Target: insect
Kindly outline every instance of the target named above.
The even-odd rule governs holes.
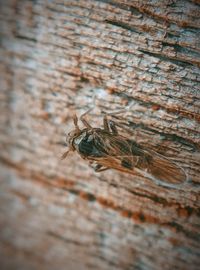
[[[78,123],[78,119],[76,115],[73,118],[75,129],[68,134],[67,140],[69,147],[68,151],[63,154],[62,159],[66,158],[66,157],[70,151],[77,151],[82,158],[88,160],[93,165],[96,172],[104,171],[109,169],[113,169],[132,174],[139,173],[154,180],[168,184],[179,184],[185,182],[187,177],[183,169],[165,157],[158,153],[151,150],[145,149],[136,142],[119,134],[116,125],[114,121],[108,120],[107,115],[104,116],[103,123],[103,128],[94,128],[88,123],[84,117],[85,114],[80,117],[80,119],[85,127],[86,128],[80,129]]]

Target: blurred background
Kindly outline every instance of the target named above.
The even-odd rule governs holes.
[[[0,33],[1,37],[0,58],[0,129],[0,269],[60,269],[139,270],[198,269],[200,256],[199,203],[200,168],[199,164],[200,120],[199,98],[200,94],[200,59],[199,55],[200,17],[199,1],[127,1],[115,0],[111,1],[95,0],[84,1],[2,0],[0,4]],[[146,177],[126,174],[113,170],[97,173],[76,153],[72,153],[62,162],[60,158],[67,149],[66,134],[73,129],[72,116],[74,112],[79,116],[93,105],[94,109],[86,118],[95,127],[102,127],[103,112],[112,112],[126,108],[131,104],[131,108],[118,115],[112,116],[122,134],[135,140],[144,146],[165,155],[184,168],[188,175],[188,181],[176,188],[169,188],[158,185]]]

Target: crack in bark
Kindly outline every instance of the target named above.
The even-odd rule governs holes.
[[[139,49],[139,51],[148,55],[158,58],[163,61],[168,61],[179,66],[187,67],[188,66],[196,65],[198,67],[200,67],[199,61],[195,63],[194,61],[186,60],[181,59],[177,57],[170,57],[160,53],[153,52],[143,49]]]
[[[113,20],[108,20],[108,19],[104,21],[110,24],[115,26],[120,27],[129,31],[134,32],[140,34],[141,34],[141,32],[137,30],[133,27],[125,23],[119,21]]]

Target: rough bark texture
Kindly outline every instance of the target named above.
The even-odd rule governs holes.
[[[1,269],[96,269],[100,270],[135,269],[141,270],[198,269],[200,252],[199,207],[200,168],[199,164],[200,80],[200,10],[199,1],[155,1],[134,0],[92,1],[29,1],[1,1],[0,21],[1,33],[1,134],[0,139],[1,145],[0,244],[0,255]],[[111,112],[123,108],[132,102],[133,106],[126,112],[116,115],[115,119],[122,133],[174,160],[185,169],[189,177],[188,182],[175,188],[168,188],[158,185],[147,178],[125,174],[112,170],[96,174],[77,154],[73,154],[63,161],[59,158],[66,149],[65,136],[72,128],[72,114],[75,110],[79,116],[89,108],[95,93],[95,108],[87,118],[95,126],[102,127],[102,111]]]

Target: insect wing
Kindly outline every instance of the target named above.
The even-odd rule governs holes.
[[[97,132],[95,135],[95,145],[96,147],[99,151],[100,152],[104,154],[104,156],[98,159],[98,162],[107,167],[114,168],[121,171],[132,171],[138,159],[136,155],[132,155],[132,144],[123,137],[121,136],[113,136],[109,134],[104,132],[104,133]]]
[[[111,136],[105,133],[97,133],[95,136],[95,144],[97,148],[101,151],[106,154],[103,158],[100,158],[99,162],[103,165],[107,167],[114,168],[121,171],[125,171],[130,173],[134,173],[138,169],[143,172],[143,175],[149,175],[153,176],[152,178],[165,183],[174,184],[181,184],[187,180],[187,176],[184,170],[180,167],[165,157],[151,150],[145,150],[132,140],[128,140],[121,136]]]
[[[170,160],[163,156],[153,151],[146,151],[145,149],[143,158],[141,156],[138,163],[136,167],[137,168],[152,175],[155,178],[160,181],[171,184],[180,184],[186,181],[187,180],[187,176],[184,170]],[[148,159],[144,158],[146,156],[148,156]]]

